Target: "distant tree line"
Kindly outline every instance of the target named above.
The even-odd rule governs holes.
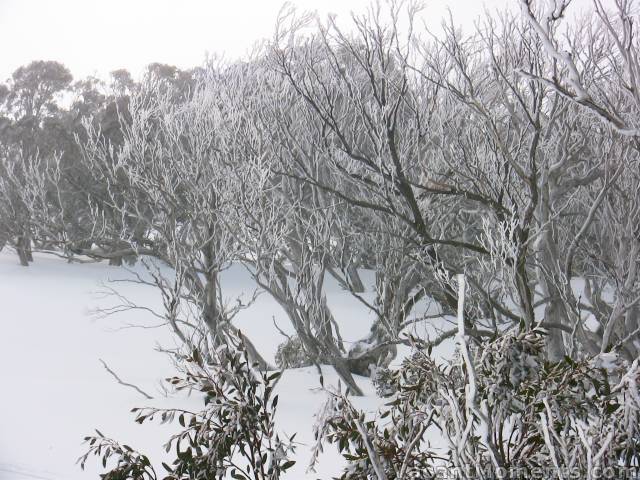
[[[90,121],[104,140],[115,146],[123,143],[122,122],[128,122],[129,98],[141,89],[141,83],[135,81],[126,69],[111,71],[108,82],[92,77],[74,81],[70,71],[61,63],[53,61],[34,61],[17,69],[6,83],[0,85],[0,145],[3,159],[11,158],[15,162],[3,161],[2,204],[0,208],[0,246],[9,245],[16,249],[21,265],[27,266],[32,260],[32,249],[45,250],[61,249],[65,255],[82,250],[92,239],[84,230],[88,216],[86,199],[78,196],[87,186],[86,165],[82,164],[80,144],[86,140],[87,130],[83,122]],[[37,222],[29,210],[39,207],[46,208],[38,216],[51,213],[46,204],[47,198],[41,205],[29,204],[39,199],[27,198],[19,182],[29,168],[46,169],[50,162],[56,162],[62,176],[55,179],[61,184],[45,186],[46,195],[65,192],[65,206],[69,208],[61,222]],[[161,83],[186,98],[195,87],[200,74],[199,69],[184,71],[169,65],[154,63],[147,67],[142,81],[147,85]],[[120,264],[123,257],[116,255],[109,255],[110,264]],[[43,231],[47,227],[54,227],[55,231]],[[94,186],[96,196],[101,186]],[[113,245],[105,250],[114,253]],[[11,175],[16,175],[15,182],[10,181]],[[101,239],[96,236],[95,240],[98,245]]]

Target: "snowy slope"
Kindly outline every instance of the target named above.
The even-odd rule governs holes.
[[[127,328],[131,324],[153,327],[159,321],[146,311],[136,310],[101,319],[90,316],[90,310],[111,305],[115,299],[98,295],[103,282],[128,276],[125,270],[101,264],[70,264],[61,259],[38,254],[29,268],[20,267],[13,253],[5,249],[0,255],[0,431],[0,480],[46,479],[51,480],[95,479],[100,468],[92,463],[84,473],[74,463],[83,451],[82,438],[95,428],[146,453],[158,464],[162,459],[161,442],[171,430],[170,426],[135,424],[130,409],[135,406],[175,406],[177,402],[187,402],[193,409],[200,406],[196,399],[165,399],[158,387],[159,381],[173,372],[164,354],[153,351],[156,344],[171,345],[173,341],[166,328]],[[340,471],[341,461],[336,452],[325,452],[317,474],[305,474],[312,437],[313,416],[325,399],[320,391],[317,372],[314,368],[288,371],[278,385],[281,395],[278,413],[279,426],[288,434],[298,431],[297,440],[301,442],[297,456],[298,464],[290,471],[289,478],[329,478]],[[273,360],[277,346],[283,339],[272,323],[274,319],[282,329],[290,331],[286,318],[275,302],[263,294],[252,307],[239,315],[237,323],[269,360]],[[354,341],[366,334],[369,323],[357,301],[331,283],[330,302],[336,314],[346,341]],[[117,284],[118,289],[139,304],[160,310],[160,302],[153,288],[129,284]],[[244,292],[251,293],[253,285],[246,272],[235,266],[222,278],[229,298]],[[156,398],[148,401],[134,390],[118,385],[102,366],[99,359],[103,359],[125,381],[134,383]],[[367,379],[361,378],[359,382],[368,395],[356,401],[364,410],[373,411],[381,404]],[[325,368],[325,383],[336,382],[336,376]]]

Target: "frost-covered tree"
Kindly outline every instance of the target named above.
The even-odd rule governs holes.
[[[105,186],[103,197],[93,198],[93,228],[99,243],[101,237],[118,242],[123,248],[115,251],[97,248],[80,252],[96,256],[145,255],[172,269],[176,275],[167,279],[154,264],[151,282],[161,289],[165,298],[166,318],[176,334],[188,345],[199,345],[204,352],[224,341],[225,333],[234,329],[230,319],[245,306],[242,302],[227,303],[219,277],[238,257],[237,244],[226,225],[230,210],[238,191],[234,170],[241,166],[225,154],[224,147],[229,131],[225,125],[229,114],[222,98],[225,82],[234,80],[226,71],[212,73],[211,81],[219,87],[196,91],[190,101],[176,101],[173,91],[162,83],[152,82],[132,96],[129,107],[130,123],[121,122],[122,142],[119,146],[106,141],[95,127],[87,122],[88,140],[83,146],[84,160],[94,183]],[[247,341],[253,359],[265,363]],[[191,307],[197,313],[190,315]]]
[[[72,80],[72,76],[67,68],[58,62],[50,61],[35,61],[14,71],[0,99],[0,111],[3,117],[0,127],[0,142],[3,164],[0,168],[0,201],[4,203],[0,217],[0,234],[4,240],[17,250],[21,265],[26,266],[32,259],[32,222],[28,206],[22,203],[20,186],[6,178],[10,175],[16,176],[13,180],[19,180],[20,184],[24,184],[26,179],[20,177],[23,173],[20,162],[36,157],[40,150],[48,150],[52,139],[55,143],[55,130],[60,121],[60,110],[58,102],[60,94],[68,88]]]
[[[309,22],[289,12],[283,16],[269,54],[270,64],[286,83],[280,100],[290,106],[279,121],[272,140],[280,145],[288,174],[359,210],[378,233],[408,240],[400,249],[403,258],[412,260],[412,268],[402,268],[403,280],[395,279],[391,291],[403,314],[423,291],[438,304],[441,314],[451,314],[457,302],[447,280],[455,273],[466,272],[471,286],[465,319],[477,340],[513,324],[529,329],[540,325],[548,329],[548,356],[554,360],[592,350],[593,335],[571,282],[590,273],[585,263],[574,262],[578,250],[582,258],[587,237],[605,227],[594,222],[605,196],[615,196],[621,179],[634,171],[638,151],[617,129],[607,129],[556,88],[523,72],[532,72],[541,77],[571,75],[546,56],[546,46],[533,22],[507,15],[498,20],[490,18],[473,33],[464,35],[447,23],[441,36],[422,41],[411,27],[418,7],[392,4],[385,19],[382,7],[373,7],[367,15],[354,18],[352,33],[341,30],[333,20],[308,28]],[[595,58],[584,63],[589,75],[597,79],[602,73]],[[398,27],[403,10],[409,23],[408,37],[402,36]],[[605,337],[595,340],[599,351],[613,347]],[[625,309],[635,303],[635,294],[626,292]],[[420,283],[403,291],[413,275]],[[637,284],[629,279],[628,288],[636,292]]]

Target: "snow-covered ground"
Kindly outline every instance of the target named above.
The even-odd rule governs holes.
[[[136,406],[175,406],[175,402],[191,402],[194,409],[201,405],[196,399],[166,399],[158,384],[173,372],[167,357],[155,350],[156,345],[171,345],[174,341],[166,328],[151,328],[159,321],[148,312],[135,310],[99,319],[90,313],[93,309],[112,305],[115,299],[98,294],[106,281],[128,277],[126,271],[103,263],[71,264],[52,256],[36,255],[35,262],[28,268],[19,266],[15,254],[5,249],[0,256],[0,480],[48,479],[55,480],[96,479],[100,468],[93,460],[83,473],[74,462],[85,450],[81,439],[96,427],[106,435],[128,444],[149,455],[158,466],[163,459],[162,443],[173,427],[151,423],[141,426],[134,422],[130,409]],[[280,398],[277,420],[281,429],[288,434],[298,433],[297,465],[289,472],[288,478],[329,478],[339,472],[342,464],[340,456],[330,448],[323,454],[317,473],[305,473],[313,440],[313,417],[326,398],[320,390],[316,368],[287,371],[279,384]],[[263,294],[252,307],[239,315],[236,323],[271,362],[282,337],[273,324],[275,319],[281,329],[291,331],[285,316],[276,303]],[[329,300],[346,341],[354,341],[366,335],[370,324],[358,301],[331,282]],[[153,288],[120,282],[115,286],[138,304],[160,310],[160,300]],[[241,267],[233,267],[222,279],[230,299],[243,292],[250,294],[254,285]],[[373,411],[383,402],[374,395],[369,379],[357,378],[367,395],[354,402],[364,410]],[[123,380],[137,385],[156,398],[147,400],[134,390],[118,384],[101,365],[102,358]],[[326,369],[325,385],[337,381],[335,374]],[[150,328],[129,328],[133,324]]]

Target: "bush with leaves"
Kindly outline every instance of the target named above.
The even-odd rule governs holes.
[[[447,478],[601,478],[627,478],[640,470],[640,368],[637,360],[630,364],[611,352],[579,361],[566,360],[551,363],[545,359],[545,330],[535,329],[526,332],[510,331],[481,346],[469,346],[460,341],[459,355],[447,365],[437,364],[427,351],[414,352],[392,376],[391,383],[396,392],[378,417],[368,419],[350,403],[348,398],[338,393],[331,394],[316,426],[317,450],[321,450],[323,441],[335,444],[349,463],[341,479],[371,479],[434,478],[446,471]],[[443,438],[439,449],[429,446],[439,436]]]
[[[278,398],[273,392],[282,372],[257,371],[255,364],[251,364],[241,341],[230,337],[228,345],[221,346],[214,354],[215,363],[205,363],[197,349],[179,362],[182,375],[167,379],[176,391],[201,392],[204,396],[204,408],[198,412],[176,409],[136,408],[136,422],[141,424],[151,419],[160,419],[163,424],[177,420],[183,430],[169,438],[165,446],[167,452],[175,450],[175,459],[170,464],[162,463],[167,472],[165,480],[232,478],[250,480],[276,480],[296,462],[289,458],[294,451],[294,435],[282,441],[276,432],[274,420]],[[102,435],[99,431],[97,436],[85,437],[89,451],[78,460],[83,469],[89,455],[101,456],[104,467],[113,458],[117,466],[101,476],[104,480],[154,480],[158,477],[147,457]]]
[[[286,341],[279,345],[275,357],[275,362],[278,367],[283,369],[307,367],[313,365],[313,363],[305,349],[303,344],[298,336],[295,335],[288,338]]]
[[[156,473],[152,466],[148,457],[134,450],[129,445],[121,445],[116,441],[106,437],[98,430],[96,430],[97,435],[93,436],[85,437],[85,442],[89,444],[89,449],[79,460],[80,466],[84,470],[86,462],[91,454],[101,458],[103,467],[106,467],[108,459],[112,457],[117,458],[117,463],[115,467],[100,476],[103,480],[125,480],[129,479],[144,480],[157,480]]]
[[[396,393],[395,371],[387,367],[381,367],[375,369],[371,377],[373,385],[375,386],[377,395],[382,398],[388,397]]]

